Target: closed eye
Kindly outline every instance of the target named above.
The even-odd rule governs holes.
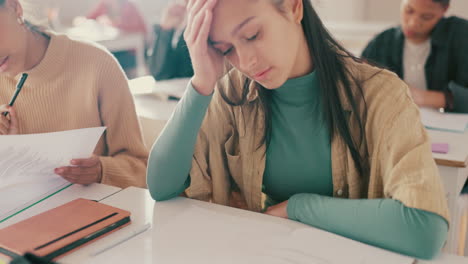
[[[227,50],[223,52],[222,51],[223,56],[227,56],[233,49],[233,47],[232,47]]]
[[[429,16],[422,16],[423,20],[427,20],[426,21],[432,20],[433,16],[431,15],[427,15]]]
[[[228,55],[232,52],[234,48],[232,47],[230,47],[230,48],[224,51],[220,50],[219,51],[223,56],[227,56]],[[253,36],[249,38],[247,38],[247,41],[251,41],[256,40],[259,35],[259,32],[257,33]]]
[[[255,40],[258,36],[259,34],[258,33],[253,36],[249,38],[246,39],[249,41]]]

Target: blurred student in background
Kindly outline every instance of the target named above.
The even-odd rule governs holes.
[[[88,14],[87,19],[94,19],[98,21],[115,27],[125,32],[132,33],[142,33],[147,34],[147,30],[145,21],[135,4],[128,0],[101,0],[95,8]]]
[[[147,28],[145,20],[134,3],[129,0],[101,0],[87,16],[88,19],[93,19],[103,24],[115,27],[125,33],[139,33],[144,34],[146,39],[147,33]],[[126,72],[129,77],[135,77],[136,59],[134,51],[117,51],[119,52],[112,52]]]
[[[362,54],[363,58],[386,67],[393,71],[410,86],[413,99],[419,106],[439,109],[443,108],[448,111],[468,113],[468,21],[458,17],[444,17],[450,5],[450,0],[401,0],[401,25],[387,30],[381,33],[372,40]]]
[[[154,26],[154,31],[156,38],[148,59],[150,71],[156,80],[163,80],[177,78],[184,78],[193,76],[193,70],[187,46],[183,37],[183,32],[186,25],[186,8],[187,0],[183,0],[183,2],[173,2],[168,5],[163,12],[161,23]]]

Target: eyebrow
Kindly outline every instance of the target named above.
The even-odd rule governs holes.
[[[234,28],[234,29],[231,33],[231,35],[234,35],[240,30],[247,24],[256,17],[254,16],[252,16],[246,19],[241,23]],[[212,45],[221,44],[224,42],[219,42],[209,39],[209,43]]]

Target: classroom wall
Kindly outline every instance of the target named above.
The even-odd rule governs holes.
[[[330,32],[348,49],[355,54],[359,55],[369,40],[378,33],[387,28],[399,24],[400,0],[311,0]],[[70,24],[74,17],[80,15],[85,15],[99,0],[23,0],[26,1],[43,1],[60,8],[60,19],[65,24]],[[157,23],[160,19],[161,12],[166,5],[171,1],[183,1],[181,0],[132,0],[136,3],[149,25]],[[449,15],[454,14],[468,19],[468,0],[453,0],[449,11]]]
[[[400,0],[312,0],[318,12],[325,21],[340,21],[380,23],[397,23],[399,19],[399,14]],[[74,16],[85,14],[99,0],[45,0],[49,2],[61,7],[61,18],[65,21],[71,21]],[[158,21],[162,8],[171,0],[133,0],[139,7],[148,23],[154,23]],[[457,15],[468,19],[468,0],[452,0],[452,6],[448,13]],[[43,0],[33,0],[36,1],[45,1]]]
[[[367,15],[365,19],[370,21],[393,22],[398,22],[399,18],[400,1],[396,0],[368,0],[368,11]],[[468,0],[452,0],[450,10],[449,8],[448,14],[463,17],[468,20]]]
[[[366,16],[367,10],[366,4],[368,0],[312,0],[314,7],[324,21],[360,21]],[[379,1],[388,1],[386,0],[376,0]]]
[[[60,8],[60,17],[62,22],[66,24],[70,24],[73,18],[79,15],[84,15],[88,13],[99,0],[47,0],[53,2],[54,2],[56,6]],[[144,17],[148,24],[152,24],[158,22],[161,11],[167,4],[170,0],[133,0],[137,5]],[[40,0],[34,0],[37,1],[42,1]]]
[[[400,5],[401,1],[397,0],[312,0],[317,10],[325,21],[349,21],[353,22],[358,21],[362,21],[380,23],[398,23],[399,19]],[[468,19],[468,0],[452,0],[448,15],[456,15]]]

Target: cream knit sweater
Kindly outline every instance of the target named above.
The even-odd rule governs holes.
[[[51,38],[49,46],[43,59],[38,65],[28,72],[29,76],[14,106],[19,120],[20,134],[42,133],[100,126],[106,126],[107,130],[100,140],[94,152],[100,156],[103,174],[101,183],[122,187],[132,186],[147,187],[145,178],[148,153],[143,141],[139,124],[136,114],[133,99],[128,86],[128,82],[120,66],[111,54],[97,45],[70,39],[69,37],[48,32]],[[0,75],[0,104],[7,104],[15,90],[15,86],[19,76],[11,77]]]

